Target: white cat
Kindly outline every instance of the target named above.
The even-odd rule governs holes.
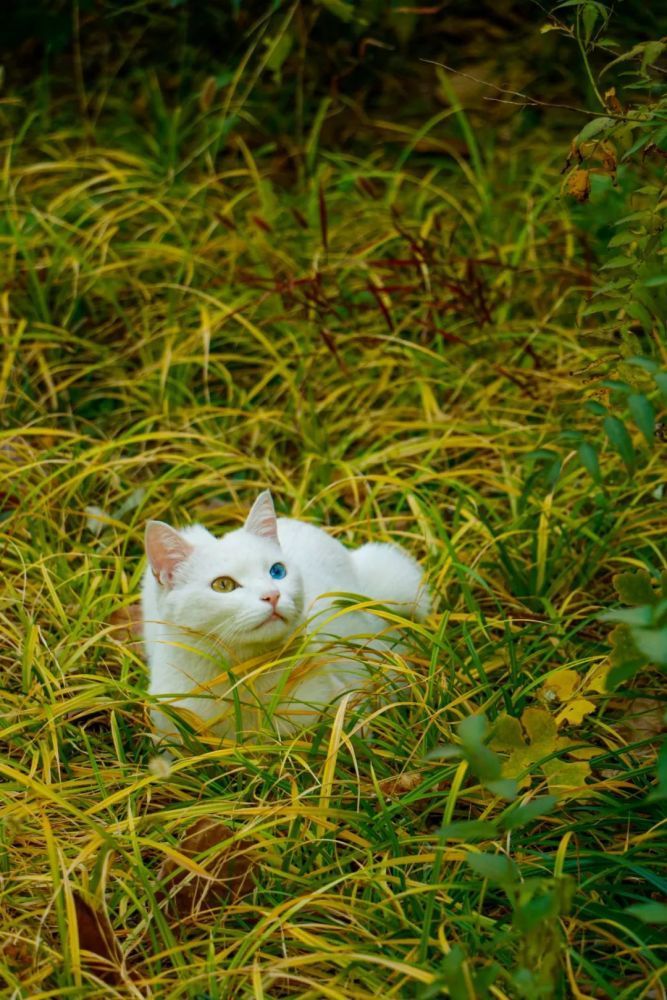
[[[369,543],[352,552],[320,528],[297,520],[276,517],[271,494],[267,490],[258,496],[243,527],[218,538],[199,525],[177,530],[158,520],[149,522],[146,529],[147,568],[142,587],[143,636],[150,669],[150,694],[183,715],[195,729],[228,738],[257,731],[267,725],[286,734],[307,726],[347,691],[363,689],[369,683],[369,666],[378,661],[380,652],[397,644],[385,619],[367,610],[346,610],[332,594],[363,595],[407,617],[423,620],[431,605],[420,565],[402,549],[391,544]],[[159,734],[174,734],[177,728],[168,713],[153,710],[154,722]]]

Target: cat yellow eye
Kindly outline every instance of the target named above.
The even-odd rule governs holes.
[[[214,591],[227,593],[235,590],[239,586],[233,578],[227,576],[223,576],[215,579],[211,584],[211,586]]]

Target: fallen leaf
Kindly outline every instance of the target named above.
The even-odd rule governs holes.
[[[0,947],[0,954],[7,965],[16,969],[23,973],[28,973],[33,966],[34,958],[34,954],[33,950],[26,941],[17,935],[17,936],[4,942]]]
[[[581,797],[588,793],[585,784],[586,777],[590,775],[590,766],[586,761],[576,762],[565,762],[561,759],[553,759],[543,764],[542,769],[546,777],[550,793],[558,798],[569,797]]]
[[[597,706],[592,702],[585,698],[580,697],[569,701],[564,707],[556,716],[556,722],[558,726],[564,723],[571,725],[579,725],[585,717],[595,711]]]
[[[530,784],[532,772],[539,768],[545,775],[550,793],[560,798],[567,796],[580,797],[586,794],[585,779],[590,773],[590,765],[585,761],[569,762],[553,755],[578,745],[571,740],[557,735],[556,719],[545,709],[532,707],[525,710],[520,720],[504,714],[498,718],[490,745],[492,749],[509,754],[503,762],[502,777],[517,779],[520,788]]]
[[[577,688],[581,683],[581,677],[576,671],[569,669],[564,669],[551,674],[544,684],[542,690],[543,694],[547,701],[556,701],[565,702],[572,698]]]
[[[233,902],[253,891],[253,873],[257,861],[250,855],[254,845],[251,841],[239,839],[216,852],[212,849],[235,836],[231,829],[214,819],[202,817],[189,827],[179,845],[179,851],[184,857],[193,859],[210,874],[208,878],[186,870],[172,858],[167,858],[162,865],[159,874],[169,909],[182,919],[196,917],[203,913],[220,907],[226,903]]]
[[[585,690],[592,691],[603,694],[607,691],[606,683],[610,667],[609,663],[605,662],[597,665],[591,670],[586,680]]]
[[[503,712],[498,718],[493,730],[493,737],[490,743],[492,747],[504,750],[523,747],[525,744],[520,720]]]
[[[591,690],[604,691],[604,682],[608,668],[599,665],[587,675],[583,676],[571,669],[562,669],[551,674],[544,683],[541,690],[541,699],[551,708],[557,708],[555,719],[558,727],[564,724],[573,726],[580,725],[584,718],[596,710],[597,705],[583,694]]]
[[[89,954],[82,956],[93,973],[101,980],[111,985],[118,984],[122,979],[123,955],[106,912],[93,907],[78,893],[74,891],[73,896],[80,950]]]
[[[666,707],[663,703],[647,698],[634,698],[628,706],[627,698],[610,703],[612,708],[622,708],[623,716],[617,723],[618,731],[629,744],[646,740],[655,740],[667,730]]]
[[[412,790],[417,787],[423,779],[423,775],[418,771],[408,771],[401,774],[383,779],[378,782],[378,786],[384,795],[391,798]]]

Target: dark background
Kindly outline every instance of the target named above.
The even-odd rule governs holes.
[[[141,88],[148,73],[156,78],[167,101],[182,102],[209,77],[211,87],[228,88],[245,59],[250,68],[261,63],[277,37],[281,37],[268,71],[259,73],[249,103],[266,137],[302,132],[324,97],[329,97],[342,114],[327,116],[325,144],[332,145],[358,141],[367,131],[369,117],[387,115],[395,124],[416,124],[442,109],[446,102],[434,81],[434,68],[423,60],[436,60],[499,87],[520,90],[554,105],[589,103],[575,43],[558,31],[539,31],[567,16],[569,11],[527,0],[472,3],[467,0],[424,4],[378,0],[277,3],[244,2],[206,3],[190,0],[120,3],[109,0],[27,0],[4,6],[0,43],[6,93],[36,85],[49,87],[49,99],[70,99],[73,89],[87,94],[102,86],[112,91],[133,81]],[[596,33],[596,43],[605,42],[590,55],[598,66],[626,45],[667,34],[667,14],[662,5],[626,0],[615,5],[607,39]],[[487,100],[498,93],[461,76],[457,82],[467,110],[497,119],[516,113],[516,108]],[[533,108],[522,113],[524,127],[530,128],[546,111]],[[372,129],[366,140],[378,137]]]

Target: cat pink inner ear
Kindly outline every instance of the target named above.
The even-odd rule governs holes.
[[[165,523],[158,521],[149,521],[146,527],[145,543],[147,556],[153,573],[160,584],[169,586],[173,583],[174,573],[177,568],[193,551],[193,547],[173,528]]]
[[[273,501],[270,491],[266,490],[257,497],[245,522],[245,530],[261,537],[271,539],[278,542],[277,523]]]

